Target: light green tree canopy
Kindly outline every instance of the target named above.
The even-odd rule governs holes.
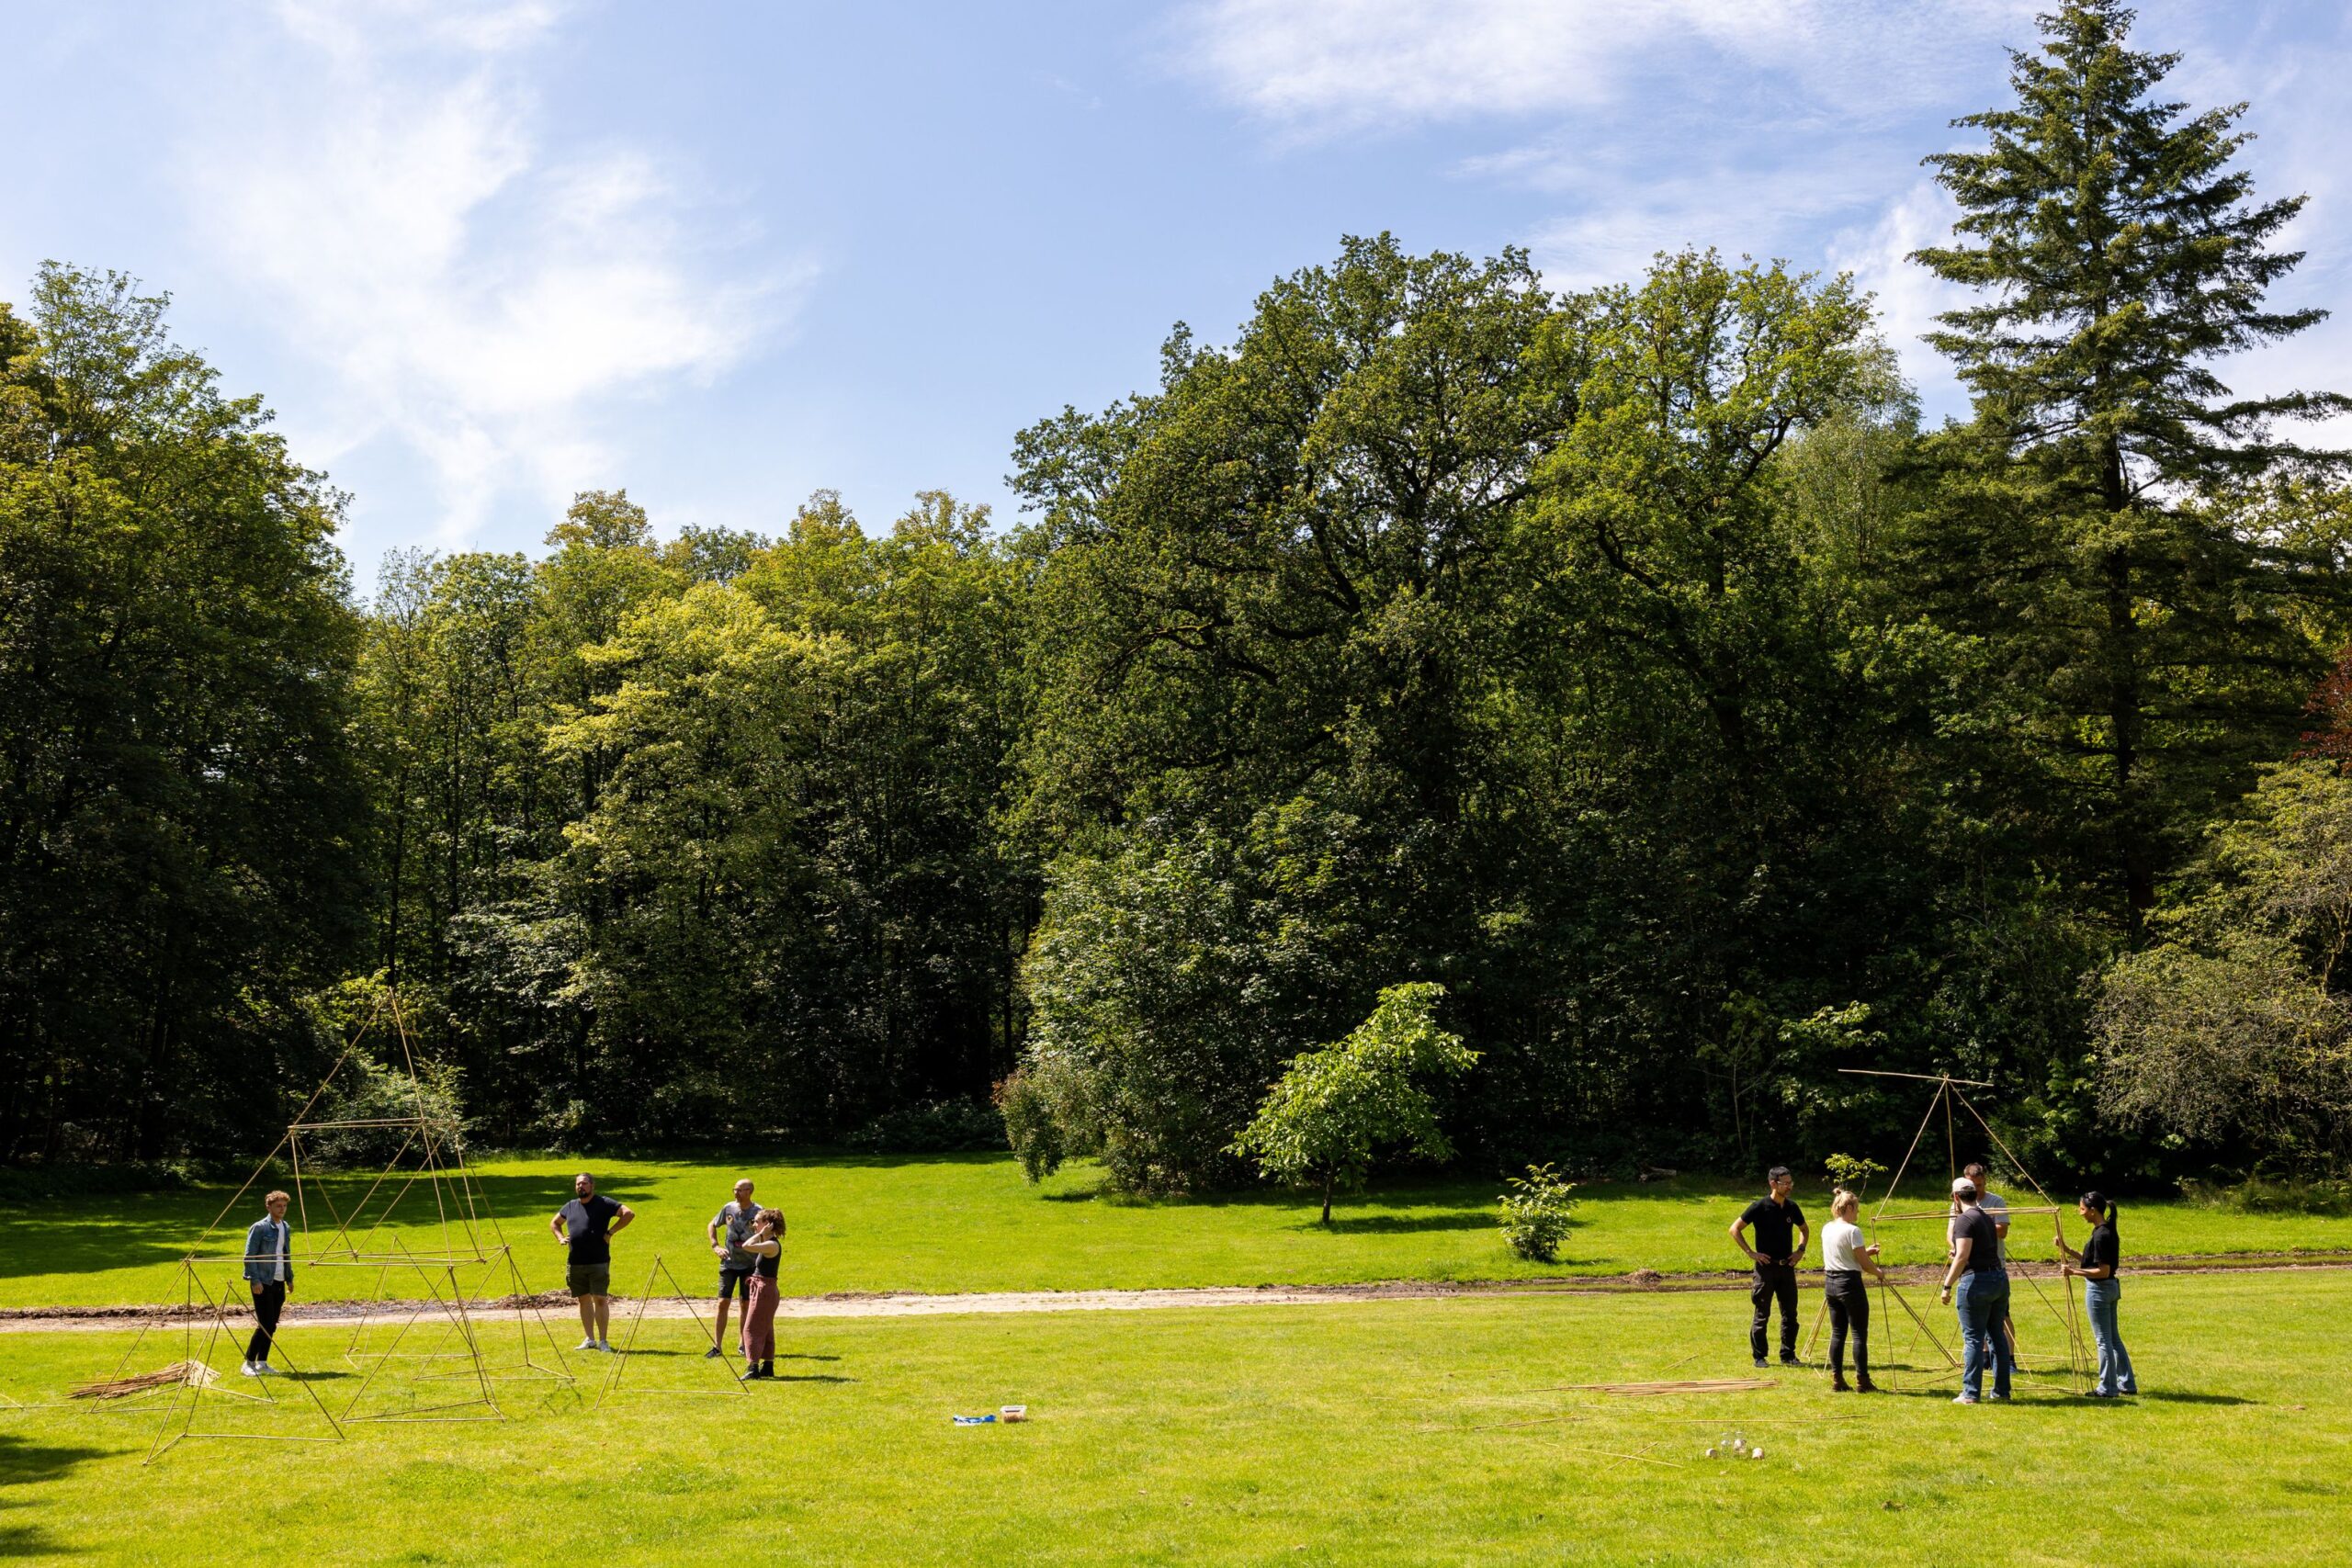
[[[1385,988],[1371,1016],[1344,1040],[1298,1055],[1232,1146],[1270,1179],[1321,1186],[1323,1223],[1329,1224],[1333,1191],[1361,1190],[1375,1152],[1386,1146],[1436,1161],[1451,1157],[1452,1148],[1438,1122],[1436,1103],[1415,1077],[1463,1074],[1478,1059],[1459,1037],[1438,1027],[1434,1013],[1445,987],[1421,981]]]

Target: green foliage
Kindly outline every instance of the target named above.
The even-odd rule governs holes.
[[[2118,959],[2098,979],[2095,1027],[2101,1077],[2111,1115],[2127,1126],[2151,1126],[2177,1140],[2293,1176],[2340,1175],[2352,1156],[2352,1001],[2338,966],[2352,938],[2352,781],[2329,761],[2311,761],[2267,769],[2241,818],[2216,826],[2190,896],[2161,917],[2155,943]]]
[[[1981,292],[1932,335],[1974,393],[1974,419],[1928,444],[1940,482],[1918,518],[1901,570],[1941,625],[1984,637],[2009,696],[2008,755],[1996,765],[2012,810],[2033,825],[2045,862],[2062,857],[2135,932],[2166,867],[2190,851],[2200,822],[2292,742],[2302,701],[2346,629],[2339,531],[2302,525],[2289,479],[2341,472],[2341,460],[2279,439],[2277,423],[2352,409],[2334,392],[2235,398],[2215,372],[2223,356],[2293,335],[2322,319],[2319,310],[2273,310],[2264,298],[2302,258],[2269,245],[2302,206],[2301,197],[2257,202],[2237,158],[2243,105],[2191,114],[2159,91],[2177,57],[2133,52],[2125,39],[2133,14],[2114,0],[2073,0],[2041,19],[2042,49],[2013,55],[2014,104],[1955,122],[1985,134],[1987,146],[1928,159],[1962,209],[1953,243],[1917,253],[1939,276]]]
[[[991,1100],[1002,1121],[1004,1134],[1029,1183],[1034,1186],[1060,1168],[1068,1156],[1062,1128],[1054,1114],[1050,1101],[1037,1085],[1029,1068],[1018,1068],[995,1086]]]
[[[822,1134],[958,1121],[988,1089],[1032,1179],[1091,1155],[1124,1192],[1180,1193],[1233,1182],[1266,1085],[1405,973],[1429,976],[1477,1058],[1418,1131],[1497,1164],[1770,1163],[1897,1145],[1917,1119],[1907,1096],[1840,1066],[1951,1069],[1996,1082],[2004,1138],[2038,1169],[2169,1174],[2191,1159],[2311,1170],[2345,1154],[2327,817],[2267,785],[2147,941],[2157,894],[2298,731],[2311,686],[2352,631],[2345,460],[2285,440],[2285,421],[2352,408],[2332,393],[2234,399],[2218,367],[2318,319],[2266,302],[2300,258],[2274,248],[2301,201],[2255,198],[2236,108],[2198,112],[2162,96],[2172,58],[2132,51],[2113,0],[2072,0],[2012,63],[2013,103],[1962,121],[1984,143],[1929,160],[1961,209],[1955,235],[1918,259],[1973,294],[1936,335],[1975,395],[1972,419],[1929,434],[1854,281],[1684,251],[1607,288],[1555,293],[1523,254],[1414,255],[1383,234],[1272,281],[1224,345],[1171,331],[1155,384],[1091,414],[1068,408],[1018,435],[1019,529],[933,491],[873,535],[828,491],[769,529],[662,528],[625,490],[582,491],[537,555],[400,553],[355,615],[330,539],[340,499],[162,332],[162,306],[117,279],[45,271],[24,317],[0,309],[0,1158],[170,1157],[248,1143],[324,1063],[307,1003],[342,974],[382,972],[499,1144]],[[1346,1055],[1298,1066],[1295,1107],[1352,1105]],[[2352,673],[2320,693],[2323,754],[2351,755]]]
[[[1852,1190],[1859,1197],[1865,1195],[1872,1177],[1887,1174],[1888,1168],[1875,1160],[1832,1152],[1823,1157],[1829,1185]]]
[[[2250,1176],[2233,1182],[2183,1178],[2178,1184],[2184,1200],[2195,1207],[2238,1214],[2345,1216],[2352,1213],[2352,1179],[2324,1178]]]
[[[1170,841],[1142,830],[1100,859],[1069,858],[1056,864],[1023,973],[1033,1013],[1025,1062],[1071,1153],[1100,1156],[1115,1186],[1135,1193],[1167,1193],[1231,1184],[1242,1172],[1228,1146],[1286,1059],[1351,1021],[1335,1010],[1377,990],[1366,972],[1396,953],[1396,888],[1379,886],[1381,865],[1366,850],[1361,822],[1305,800],[1261,811],[1237,839],[1205,827]]]
[[[131,279],[47,265],[22,317],[0,306],[0,1159],[160,1159],[246,1146],[284,1123],[283,1090],[321,1068],[297,998],[340,971],[357,934],[357,842],[367,826],[350,739],[352,668],[358,632],[332,538],[342,497],[290,458],[258,398],[228,396],[209,366],[168,338],[164,298],[140,296]]]
[[[1550,1263],[1557,1261],[1559,1247],[1571,1228],[1575,1184],[1559,1176],[1550,1164],[1528,1166],[1525,1176],[1506,1179],[1507,1191],[1498,1199],[1501,1213],[1500,1231],[1513,1255],[1532,1262]]]
[[[811,498],[784,541],[692,531],[657,547],[649,517],[622,492],[585,492],[549,536],[550,557],[397,558],[380,588],[360,674],[379,810],[376,936],[387,972],[435,998],[435,1052],[466,1066],[479,1111],[503,1142],[851,1130],[897,1105],[974,1097],[1010,1062],[1018,1018],[1012,985],[1030,874],[993,829],[1017,716],[1021,568],[986,532],[984,513],[929,495],[884,539],[871,539],[829,493]]]
[[[968,1100],[947,1100],[894,1108],[850,1133],[842,1141],[850,1148],[872,1152],[918,1154],[1001,1150],[1008,1145],[1005,1122],[994,1110]]]
[[[1452,1147],[1439,1126],[1435,1103],[1416,1077],[1459,1076],[1476,1064],[1477,1055],[1435,1023],[1435,1011],[1445,987],[1419,981],[1385,988],[1372,1015],[1344,1040],[1296,1056],[1230,1147],[1235,1155],[1250,1160],[1267,1179],[1321,1187],[1323,1223],[1329,1224],[1333,1192],[1361,1190],[1376,1150],[1394,1148],[1404,1154],[1439,1161],[1451,1157]]]

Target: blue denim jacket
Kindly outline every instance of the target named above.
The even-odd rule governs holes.
[[[274,1228],[276,1223],[265,1217],[249,1227],[244,1247],[243,1278],[248,1283],[266,1284],[274,1279],[277,1253]],[[287,1238],[287,1283],[290,1286],[293,1271],[290,1257],[291,1236],[289,1224]]]

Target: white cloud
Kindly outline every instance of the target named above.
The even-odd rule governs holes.
[[[473,6],[406,0],[279,6],[285,34],[265,44],[252,80],[225,82],[215,119],[185,150],[194,225],[227,273],[267,301],[293,343],[325,364],[333,380],[328,432],[306,432],[334,453],[390,436],[424,455],[439,488],[444,542],[464,539],[506,493],[548,502],[611,477],[598,423],[621,400],[680,380],[707,379],[730,367],[779,326],[808,269],[786,265],[749,277],[728,275],[731,257],[706,238],[689,173],[648,149],[617,144],[553,155],[541,136],[529,73],[533,49],[561,18],[543,2]]]
[[[1312,130],[1585,110],[1623,100],[1636,83],[1671,78],[1675,98],[1708,96],[1710,58],[1765,72],[1798,97],[1838,100],[1847,114],[1908,103],[1937,92],[1954,48],[2030,30],[2033,0],[1913,0],[1901,6],[1854,0],[1205,0],[1185,13],[1179,28],[1188,67],[1261,117]]]
[[[1951,362],[1921,340],[1921,334],[1935,328],[1937,315],[1966,303],[1971,294],[1908,259],[1917,249],[1948,242],[1958,206],[1933,180],[1922,179],[1885,207],[1873,222],[1848,229],[1830,239],[1826,259],[1831,269],[1851,273],[1860,286],[1872,292],[1882,332],[1897,354],[1904,375],[1918,391],[1931,423],[1942,414],[1966,412],[1966,394],[1951,370]]]

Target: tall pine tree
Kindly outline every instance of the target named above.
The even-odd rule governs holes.
[[[2136,929],[2171,852],[2221,792],[2242,786],[2244,764],[2290,745],[2302,696],[2323,670],[2342,591],[2325,543],[2300,525],[2290,479],[2341,462],[2280,438],[2278,423],[2352,410],[2352,401],[2330,392],[2236,399],[2215,373],[2219,357],[2304,331],[2325,312],[2270,310],[2265,296],[2302,257],[2268,247],[2304,198],[2257,201],[2237,156],[2245,104],[2194,114],[2157,95],[2177,55],[2134,52],[2125,43],[2134,13],[2111,0],[2076,0],[2041,18],[2041,51],[2012,53],[2015,104],[1954,122],[1987,135],[1989,146],[1926,159],[1962,209],[1952,243],[1914,256],[1942,277],[1981,291],[1980,301],[1945,314],[1929,341],[1953,359],[1973,395],[1974,419],[1928,443],[1947,479],[1914,565],[1941,612],[1987,638],[2042,769],[2039,807]]]

